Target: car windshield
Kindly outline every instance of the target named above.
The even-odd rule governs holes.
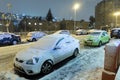
[[[100,35],[101,32],[91,32],[90,35],[96,36]]]
[[[53,48],[52,47],[55,43],[57,39],[52,37],[44,37],[42,38],[33,45],[32,48],[40,49],[44,50],[49,49]]]

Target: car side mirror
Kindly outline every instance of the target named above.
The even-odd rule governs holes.
[[[53,49],[55,50],[62,49],[58,46],[57,46]]]

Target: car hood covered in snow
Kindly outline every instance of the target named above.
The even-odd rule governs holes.
[[[39,57],[47,53],[47,51],[45,50],[41,50],[30,48],[27,49],[22,51],[20,51],[17,55],[16,53],[16,58],[18,58],[22,60],[28,60],[33,58],[34,57]]]

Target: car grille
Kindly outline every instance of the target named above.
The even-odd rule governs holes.
[[[14,63],[14,70],[17,71],[24,73],[25,73],[25,72],[22,67],[17,67]]]
[[[25,62],[22,60],[18,60],[20,59],[16,58],[16,61],[21,63]]]

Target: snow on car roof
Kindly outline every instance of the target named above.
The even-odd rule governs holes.
[[[37,41],[32,47],[33,48],[46,49],[52,49],[53,47],[56,43],[57,42],[59,42],[57,41],[65,37],[66,36],[67,38],[67,35],[61,34],[51,34],[53,35],[49,35],[45,36]],[[39,46],[39,44],[40,44],[40,45]]]

